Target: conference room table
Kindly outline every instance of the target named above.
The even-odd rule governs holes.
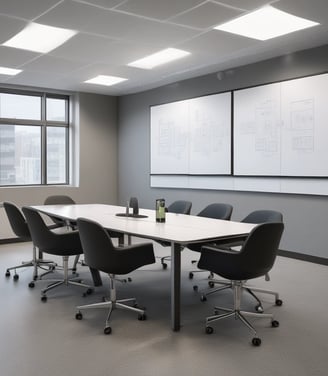
[[[180,310],[181,280],[181,251],[186,244],[204,242],[204,243],[217,242],[225,243],[241,239],[245,239],[255,225],[239,222],[221,220],[189,215],[170,213],[166,213],[166,221],[162,223],[156,222],[155,215],[155,210],[143,209],[139,209],[139,216],[134,216],[130,214],[126,216],[126,207],[103,204],[75,204],[73,205],[48,205],[30,206],[34,209],[47,215],[53,215],[61,218],[69,222],[71,221],[75,222],[79,218],[86,218],[100,223],[104,228],[125,234],[130,238],[132,236],[163,242],[167,242],[171,244],[171,326],[173,331],[179,331],[181,318]]]

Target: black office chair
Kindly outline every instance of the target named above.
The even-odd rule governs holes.
[[[166,212],[172,213],[189,215],[191,211],[192,206],[192,202],[183,200],[177,200],[172,203],[166,208]],[[171,257],[170,255],[168,255],[161,257],[156,257],[160,259],[163,269],[166,269],[168,265],[167,265],[166,261],[169,261]],[[168,242],[164,242],[158,241],[163,247],[168,247],[172,245]]]
[[[212,203],[207,206],[197,214],[197,216],[211,218],[213,219],[230,220],[232,213],[233,209],[232,205],[223,203]],[[192,244],[188,244],[188,248],[194,251],[199,252],[201,251],[202,246],[204,246],[204,243],[194,243]],[[194,276],[194,273],[205,272],[202,270],[197,269],[199,270],[193,270],[189,272],[189,277],[191,280]],[[193,264],[199,260],[192,260]]]
[[[53,261],[43,259],[42,252],[39,251],[37,256],[37,250],[35,245],[33,243],[33,251],[32,260],[25,262],[23,260],[22,264],[8,268],[7,268],[5,276],[8,277],[12,274],[9,272],[13,269],[15,273],[13,277],[14,281],[18,281],[19,277],[16,269],[28,267],[33,267],[33,280],[36,280],[51,272],[56,265]],[[20,240],[25,241],[32,241],[31,235],[26,221],[22,213],[18,207],[14,204],[10,202],[2,202],[5,210],[11,227],[14,233]],[[38,275],[38,268],[46,271],[40,275]]]
[[[75,277],[73,278],[69,278],[68,273],[69,269],[68,265],[69,257],[79,255],[83,253],[82,247],[78,231],[60,232],[56,232],[47,227],[39,212],[29,207],[23,207],[22,209],[26,219],[31,235],[33,243],[38,247],[40,251],[46,253],[62,257],[63,263],[63,270],[64,274],[63,278],[59,280],[55,280],[49,285],[41,291],[41,300],[46,303],[47,299],[47,292],[61,285],[73,285],[85,288],[87,289],[85,294],[89,294],[93,291],[93,287],[83,283]],[[33,281],[28,286],[30,287],[34,287]]]
[[[108,274],[110,281],[110,299],[103,302],[79,306],[77,308],[76,319],[81,320],[83,316],[80,310],[85,310],[99,308],[105,308],[109,310],[104,329],[104,334],[110,334],[112,330],[109,324],[112,311],[117,308],[129,310],[138,313],[138,320],[146,320],[145,309],[139,308],[138,307],[134,298],[120,300],[116,300],[115,276],[129,273],[145,265],[152,264],[155,260],[152,243],[146,243],[127,246],[123,248],[114,246],[108,233],[101,225],[93,221],[82,218],[78,218],[77,223],[86,261],[89,266],[93,268]],[[125,303],[132,303],[132,306]]]
[[[273,210],[257,210],[248,214],[241,222],[248,223],[256,224],[276,222],[283,222],[283,216],[281,212]],[[256,292],[269,294],[275,296],[275,305],[280,306],[284,303],[279,297],[279,293],[270,290],[255,288],[257,287],[251,287],[244,283],[244,289],[257,301],[257,305],[255,307],[256,311],[263,312],[263,308],[262,303],[258,296],[254,293]],[[211,289],[201,292],[201,301],[207,301],[207,296],[223,290],[232,286],[231,282],[223,279],[216,279],[212,275],[208,283]],[[223,246],[221,243],[221,248],[223,247],[228,249],[233,250],[233,247],[238,247],[242,246],[243,242],[231,242]],[[268,272],[265,276],[265,280],[269,281],[270,279]],[[214,284],[218,284],[221,286],[214,289]],[[194,290],[197,290],[197,286],[194,286]]]
[[[279,322],[274,319],[272,314],[268,314],[251,312],[241,310],[241,297],[245,281],[263,276],[271,270],[274,264],[284,227],[284,223],[279,223],[266,223],[258,225],[252,230],[239,252],[227,250],[217,250],[219,248],[203,247],[198,265],[202,269],[206,269],[215,273],[231,281],[234,294],[234,305],[233,309],[229,309],[216,306],[214,315],[206,318],[206,333],[211,334],[214,330],[210,324],[216,321],[229,317],[233,317],[240,320],[253,332],[255,336],[252,340],[253,346],[260,346],[261,340],[257,335],[256,330],[246,318],[248,316],[255,318],[269,318],[273,327],[279,327]],[[220,310],[226,313],[219,314]]]
[[[76,204],[76,203],[70,196],[64,195],[51,195],[46,198],[44,202],[44,205],[69,205]],[[55,224],[54,228],[58,227],[71,226],[74,230],[74,226],[76,226],[76,223],[68,223],[61,218],[60,218],[53,215],[49,216]]]

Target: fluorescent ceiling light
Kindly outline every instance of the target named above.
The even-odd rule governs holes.
[[[77,33],[77,31],[33,23],[31,23],[27,26],[20,32],[3,44],[4,46],[22,49],[42,53],[47,53],[61,45]]]
[[[256,39],[261,40],[266,40],[296,31],[318,25],[318,23],[292,15],[269,6],[266,6],[255,11],[215,27],[214,29],[220,30]]]
[[[6,75],[10,75],[13,76],[18,74],[19,73],[23,71],[20,69],[15,69],[3,67],[0,67],[0,74]]]
[[[128,64],[128,66],[130,66],[145,69],[151,69],[159,65],[161,65],[177,59],[181,58],[190,54],[189,52],[173,48],[168,48],[158,52],[141,59],[135,61]]]
[[[95,77],[86,81],[83,81],[86,83],[102,85],[109,86],[114,85],[116,84],[127,80],[128,79],[114,76],[101,75],[99,75]]]

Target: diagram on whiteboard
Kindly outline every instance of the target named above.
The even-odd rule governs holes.
[[[151,174],[217,175],[224,174],[231,174],[231,93],[225,93],[212,95],[151,107]]]
[[[328,129],[327,125],[328,113],[328,107],[326,101],[328,82],[328,74],[303,78],[241,90],[234,93],[234,174],[242,176],[270,176],[303,177],[328,177]]]

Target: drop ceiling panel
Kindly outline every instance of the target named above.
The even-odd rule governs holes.
[[[327,10],[328,0],[315,0],[312,4],[312,0],[299,0],[295,4],[295,0],[291,1],[289,0],[285,0],[279,2],[275,4],[275,7],[283,11],[291,13],[300,17],[306,18],[320,23],[324,23],[327,19]]]
[[[4,43],[5,42],[13,36],[19,32],[25,27],[27,23],[24,21],[2,15],[0,13],[0,44]]]
[[[55,26],[69,28],[95,34],[101,35],[120,40],[127,40],[145,43],[155,43],[164,45],[169,44],[186,39],[196,34],[197,32],[184,27],[173,25],[168,25],[163,23],[132,16],[113,11],[92,7],[88,5],[70,2],[64,2],[37,20],[38,22]]]
[[[80,61],[85,62],[90,62],[106,60],[110,60],[111,54],[111,47],[115,41],[107,38],[81,33],[76,35],[68,41],[61,46],[50,52],[50,56],[58,57],[70,60]]]
[[[0,6],[0,13],[22,18],[26,20],[32,20],[36,17],[43,13],[53,6],[59,2],[58,0],[2,0]]]
[[[81,68],[81,67],[85,66],[85,63],[62,59],[47,55],[42,55],[34,60],[21,66],[21,68],[27,71],[36,72],[45,72],[57,74],[65,74],[67,75],[76,70]]]
[[[228,0],[220,0],[218,1],[214,0],[215,2],[228,5],[234,7],[238,8],[242,10],[252,10],[256,8],[258,8],[271,3],[272,6],[275,2],[278,2],[278,0]]]
[[[129,0],[120,5],[115,9],[127,12],[137,15],[156,19],[160,20],[164,20],[169,18],[179,13],[183,12],[200,4],[204,2],[203,0],[139,0]]]
[[[230,19],[238,16],[243,13],[238,10],[220,5],[212,2],[204,3],[204,4],[189,11],[171,18],[170,21],[176,23],[196,28],[205,29],[213,27]]]
[[[0,46],[0,65],[3,66],[9,67],[16,68],[29,61],[37,57],[40,54],[34,52],[17,49],[3,46]]]

